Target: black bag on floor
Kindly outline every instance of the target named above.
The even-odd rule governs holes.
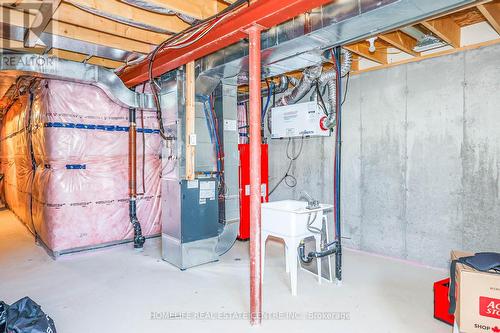
[[[8,305],[1,301],[0,302],[0,333],[1,333],[5,332],[6,322],[6,314],[8,306]]]
[[[56,329],[53,320],[41,310],[40,306],[28,297],[24,297],[7,308],[6,315],[6,329],[5,333],[56,333]]]

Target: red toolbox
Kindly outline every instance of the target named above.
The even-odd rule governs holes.
[[[455,317],[449,314],[449,309],[450,305],[448,297],[450,280],[448,277],[447,279],[441,280],[434,283],[434,317],[439,320],[453,326]]]
[[[240,240],[248,240],[250,237],[250,151],[249,144],[239,144],[238,146],[240,157],[240,168],[239,172],[240,178],[240,226],[238,238]],[[268,144],[261,144],[261,178],[262,202],[268,202]]]

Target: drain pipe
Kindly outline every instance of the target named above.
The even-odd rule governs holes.
[[[134,249],[142,249],[145,241],[145,237],[142,234],[141,226],[137,217],[137,157],[136,138],[137,134],[136,121],[136,108],[129,108],[129,123],[130,121],[129,130],[129,217],[134,230]]]
[[[317,252],[309,252],[306,256],[305,251],[305,244],[304,240],[302,240],[299,245],[298,250],[299,259],[304,263],[308,263],[312,262],[313,259],[325,257],[334,254],[336,254],[337,250],[337,242],[335,241],[331,243],[326,246],[326,250],[324,250]]]

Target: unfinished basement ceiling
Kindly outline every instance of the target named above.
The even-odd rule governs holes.
[[[185,29],[198,20],[205,19],[223,10],[234,1],[212,0],[148,0],[144,1],[130,0],[57,0],[51,5],[41,0],[2,0],[0,18],[2,36],[0,47],[2,52],[23,49],[24,52],[43,53],[78,62],[86,62],[110,68],[120,67],[127,61],[146,55],[157,45],[174,34]],[[367,39],[345,46],[355,54],[354,71],[386,65],[404,60],[417,59],[430,53],[460,48],[480,43],[494,43],[500,41],[500,0],[493,1],[479,1],[460,10],[427,20],[413,26],[420,31],[432,35],[443,41],[445,45],[432,51],[418,52],[414,50],[419,41],[406,30],[398,30],[378,35],[374,43],[375,49],[369,50],[370,44]],[[374,1],[373,6],[378,6],[382,3]],[[340,1],[338,5],[345,5],[345,1]],[[43,21],[39,13],[45,13]]]
[[[126,62],[146,56],[156,45],[199,20],[205,19],[225,9],[233,1],[210,0],[189,0],[185,1],[169,0],[70,0],[54,1],[52,7],[42,0],[2,0],[0,13],[1,35],[0,52],[16,52],[46,54],[77,62],[83,62],[113,69],[122,68]],[[370,42],[365,39],[344,46],[354,53],[352,74],[422,59],[500,42],[500,0],[474,2],[451,12],[415,23],[411,26],[376,35],[373,43],[374,49],[370,49]],[[333,1],[330,5],[313,10],[294,19],[298,22],[315,22],[319,12],[325,11],[322,15],[336,7]],[[418,52],[414,50],[426,34],[440,42],[442,46],[426,51]],[[0,82],[0,96],[4,96],[5,92],[12,86],[13,78],[4,77]],[[339,1],[338,12],[349,12],[349,8],[359,6],[359,2]],[[371,10],[390,2],[367,0],[360,3]],[[241,47],[241,43],[233,45],[232,49]],[[32,34],[27,33],[28,27]]]
[[[185,29],[192,23],[212,16],[227,7],[229,3],[219,0],[149,0],[145,1],[127,0],[58,0],[54,1],[28,0],[2,0],[1,4],[2,42],[1,46],[2,50],[26,47],[29,52],[44,53],[79,62],[83,61],[115,69],[128,59],[149,53],[154,47],[172,35]],[[46,45],[35,37],[41,33],[45,33],[40,36]],[[31,34],[24,33],[29,27]],[[42,22],[40,12],[45,14]],[[42,28],[37,29],[37,22]]]

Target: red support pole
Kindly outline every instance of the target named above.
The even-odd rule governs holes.
[[[249,37],[249,86],[250,108],[250,128],[249,132],[250,136],[250,315],[251,325],[260,325],[262,318],[262,283],[261,260],[261,26],[254,25],[247,30]]]

